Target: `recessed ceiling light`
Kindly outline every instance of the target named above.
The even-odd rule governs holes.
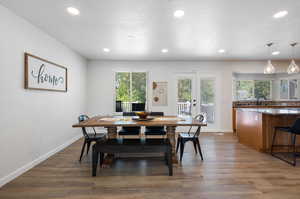
[[[176,10],[174,13],[174,17],[178,18],[182,18],[184,15],[185,14],[183,10]]]
[[[272,55],[279,55],[280,53],[280,51],[276,51],[272,52]]]
[[[168,51],[168,49],[162,49],[161,52],[163,53],[167,53]]]
[[[80,12],[77,8],[73,7],[68,7],[67,9],[68,13],[74,16],[81,14],[80,13]]]
[[[221,53],[225,53],[227,51],[224,49],[219,49],[218,52]]]
[[[103,48],[103,51],[106,52],[110,52],[110,49],[108,48]]]
[[[130,39],[133,39],[137,36],[133,35],[128,35],[127,37]]]
[[[276,19],[285,17],[288,13],[288,11],[284,10],[282,11],[280,11],[274,14],[273,17],[274,18]]]

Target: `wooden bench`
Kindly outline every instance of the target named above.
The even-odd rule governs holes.
[[[100,156],[100,166],[102,166],[104,158],[104,154],[127,153],[165,153],[165,161],[169,171],[169,176],[173,176],[172,153],[172,147],[170,143],[169,139],[109,139],[103,143],[97,143],[93,145],[92,168],[92,176],[96,176],[98,162]]]

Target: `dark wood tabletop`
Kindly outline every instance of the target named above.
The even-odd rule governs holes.
[[[175,126],[173,127],[180,126],[207,126],[207,125],[206,121],[201,122],[197,120],[194,120],[192,117],[188,116],[181,117],[175,116],[165,116],[153,117],[153,119],[148,121],[137,121],[133,119],[136,117],[118,116],[96,116],[87,120],[73,125],[73,127],[112,127],[123,126],[127,127],[134,126]]]

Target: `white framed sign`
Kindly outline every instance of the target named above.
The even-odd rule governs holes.
[[[63,66],[54,63],[28,53],[25,53],[25,89],[43,90],[50,91],[67,92],[67,79],[68,77],[67,72],[67,68]]]

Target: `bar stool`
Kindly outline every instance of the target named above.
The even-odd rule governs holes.
[[[299,156],[300,153],[296,151],[296,138],[300,133],[300,118],[297,118],[296,120],[291,127],[275,127],[272,141],[271,151],[271,155],[294,166],[296,166],[296,157]],[[275,143],[276,137],[278,132],[283,132],[287,133],[291,135],[291,145],[275,145]],[[277,155],[280,152],[274,153],[274,147],[292,147],[292,152],[286,152],[292,154],[293,159],[294,160],[290,161],[282,157]]]

